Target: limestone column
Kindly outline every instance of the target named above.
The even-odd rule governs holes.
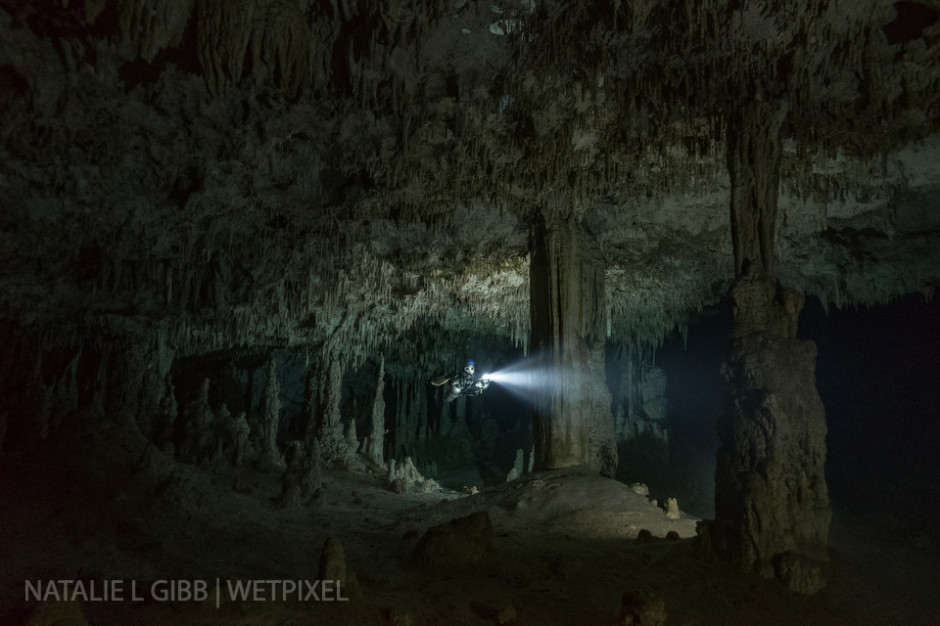
[[[606,332],[604,281],[605,267],[596,242],[574,215],[558,210],[544,209],[536,215],[529,230],[531,347],[540,380],[536,391],[533,427],[535,469],[551,469],[583,464],[608,475],[613,475],[618,465],[613,420],[610,409],[611,396],[605,381],[604,345]]]
[[[124,431],[134,443],[143,445],[146,441],[138,426],[137,418],[140,411],[143,394],[143,384],[148,365],[147,358],[147,340],[138,336],[124,335],[115,339],[109,346],[103,371],[105,382],[105,392],[103,405],[104,413],[108,418],[124,427]]]
[[[384,398],[384,356],[380,361],[380,365],[377,380],[377,385],[372,407],[370,429],[363,444],[363,451],[367,457],[379,466],[384,466],[385,403]]]
[[[803,296],[794,290],[778,290],[774,276],[773,237],[779,187],[780,131],[786,111],[781,103],[753,103],[730,117],[728,136],[728,163],[732,188],[731,203],[732,233],[736,273],[730,295],[733,304],[732,337],[728,361],[723,370],[730,391],[728,409],[718,423],[720,442],[716,471],[716,519],[712,543],[720,555],[745,571],[767,578],[777,576],[796,592],[813,593],[825,585],[822,563],[826,560],[830,512],[824,471],[826,426],[824,409],[815,386],[815,343],[796,339],[796,322]]]
[[[280,391],[277,376],[275,358],[272,356],[268,363],[264,402],[264,414],[262,420],[262,448],[259,463],[266,465],[283,466],[284,462],[277,446],[277,434],[279,426],[281,403],[279,396]]]
[[[146,360],[147,366],[144,376],[140,411],[137,418],[140,431],[153,442],[162,443],[166,427],[163,421],[167,417],[161,413],[168,406],[165,400],[168,389],[172,392],[172,383],[168,381],[175,356],[175,351],[168,339],[168,334],[165,328],[160,328],[152,333],[148,340]]]
[[[334,355],[326,354],[312,373],[308,388],[310,413],[307,439],[309,448],[316,440],[322,461],[329,464],[343,462],[349,454],[348,446],[341,417],[340,406],[341,401],[343,365]]]

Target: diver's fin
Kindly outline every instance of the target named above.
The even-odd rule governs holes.
[[[446,374],[441,376],[440,376],[431,380],[431,384],[435,386],[439,386],[443,385],[451,380],[452,376]]]

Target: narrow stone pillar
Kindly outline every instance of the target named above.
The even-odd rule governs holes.
[[[259,463],[263,465],[281,467],[285,465],[277,445],[277,434],[279,426],[281,403],[279,396],[280,392],[275,360],[273,355],[268,363],[264,403],[264,414],[262,420],[262,446]]]
[[[160,328],[152,333],[148,339],[147,355],[146,353],[147,367],[144,375],[140,410],[137,417],[140,430],[150,441],[162,443],[165,438],[166,426],[164,421],[168,417],[162,412],[169,407],[166,397],[168,390],[172,393],[172,382],[168,380],[175,355],[175,348],[169,343],[168,334],[165,328]]]
[[[311,450],[315,441],[320,453],[320,461],[326,464],[343,463],[350,453],[341,417],[340,407],[342,390],[343,365],[333,354],[325,354],[315,367],[308,382],[308,396],[309,418],[306,440]]]
[[[732,337],[728,361],[722,370],[730,390],[728,407],[718,424],[720,442],[716,470],[716,519],[714,528],[703,527],[720,556],[746,572],[767,578],[778,577],[796,592],[813,593],[825,585],[822,562],[826,561],[830,512],[824,471],[826,426],[824,409],[815,386],[815,343],[796,339],[796,324],[803,296],[794,290],[778,290],[773,274],[773,226],[776,214],[780,156],[780,130],[786,110],[781,103],[756,103],[731,117],[728,135],[728,159],[732,190],[731,207],[736,276],[732,284]]]
[[[368,458],[379,466],[384,466],[385,403],[384,398],[384,356],[380,361],[376,391],[373,401],[370,428],[363,444],[363,452]]]
[[[145,339],[136,336],[124,335],[116,339],[110,344],[104,369],[105,389],[103,408],[106,416],[123,427],[126,434],[137,444],[143,445],[147,441],[139,428],[137,419],[140,411],[143,394],[143,384],[148,365],[147,358],[147,343]]]
[[[531,341],[533,359],[537,361],[536,372],[541,379],[536,389],[533,427],[535,470],[551,469],[584,464],[607,475],[613,475],[618,464],[613,421],[610,409],[611,395],[606,385],[604,345],[606,333],[604,279],[605,266],[596,242],[575,216],[544,210],[535,216],[530,229],[530,295]]]

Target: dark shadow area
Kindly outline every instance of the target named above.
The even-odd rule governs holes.
[[[893,21],[882,27],[889,45],[904,43],[922,38],[924,29],[936,23],[938,16],[938,11],[921,3],[908,0],[894,3],[897,14]]]
[[[716,427],[717,419],[724,407],[724,385],[721,375],[721,366],[727,353],[730,331],[730,313],[725,306],[720,305],[705,311],[692,321],[685,338],[677,331],[669,335],[656,355],[657,365],[663,369],[669,382],[667,393],[669,404],[668,422],[669,436],[669,464],[663,479],[667,481],[665,487],[677,496],[681,509],[699,517],[709,518],[714,516],[714,475],[718,439]]]
[[[817,299],[809,299],[801,318],[800,337],[814,340],[818,345],[817,386],[827,411],[828,435],[827,479],[834,508],[847,514],[864,518],[880,530],[883,537],[935,553],[940,545],[940,536],[935,521],[940,492],[936,477],[940,471],[940,458],[936,453],[940,440],[940,399],[937,394],[937,383],[940,376],[940,306],[917,295],[904,297],[884,307],[830,311],[827,315]]]

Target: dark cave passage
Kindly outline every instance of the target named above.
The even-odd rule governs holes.
[[[818,300],[810,299],[801,319],[801,334],[818,344],[817,382],[827,410],[828,436],[827,476],[837,520],[839,509],[865,518],[899,542],[937,549],[940,544],[935,515],[940,498],[940,487],[935,479],[940,473],[940,457],[935,453],[940,445],[940,395],[936,392],[940,376],[940,303],[913,294],[879,307],[824,311]]]
[[[826,474],[837,521],[840,511],[864,517],[868,523],[906,542],[936,550],[940,540],[934,516],[940,497],[940,487],[934,478],[940,474],[940,427],[940,393],[940,303],[914,294],[882,306],[824,310],[818,299],[810,298],[800,318],[799,338],[813,340],[818,346],[816,381],[825,407],[828,428]],[[715,424],[726,403],[721,370],[728,346],[729,314],[725,307],[714,307],[689,326],[686,340],[675,330],[656,351],[654,363],[664,371],[668,380],[668,452],[658,451],[655,441],[637,442],[624,450],[619,478],[627,482],[644,481],[655,492],[676,495],[685,510],[704,518],[714,514],[714,456],[718,445]]]

